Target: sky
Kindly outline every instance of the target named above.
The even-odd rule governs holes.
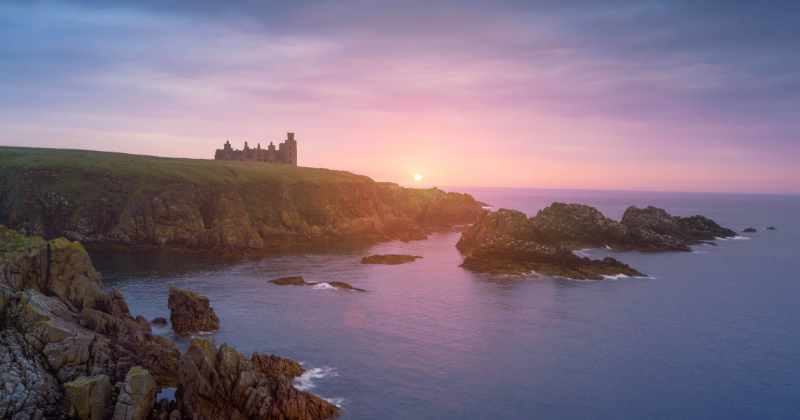
[[[407,185],[474,186],[800,194],[800,1],[568,1],[446,1],[212,1],[208,0],[96,1],[6,0],[0,3],[0,145],[86,149],[162,156],[208,159],[228,139],[235,148],[281,142],[294,131],[300,165],[345,170]]]

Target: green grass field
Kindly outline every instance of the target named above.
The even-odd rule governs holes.
[[[113,178],[129,180],[144,184],[155,185],[164,183],[185,182],[207,185],[239,185],[254,182],[273,181],[278,183],[289,182],[307,182],[319,185],[329,183],[360,182],[369,181],[368,177],[347,172],[316,168],[309,168],[283,164],[266,164],[262,162],[244,162],[195,159],[167,158],[139,155],[81,150],[10,147],[0,147],[0,167],[30,170],[48,170],[71,174],[75,176],[109,176]]]

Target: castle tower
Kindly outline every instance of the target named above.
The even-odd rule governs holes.
[[[290,164],[297,166],[297,142],[294,138],[294,133],[287,133],[287,140],[285,141],[286,147],[284,150],[285,156],[284,154],[285,163]]]

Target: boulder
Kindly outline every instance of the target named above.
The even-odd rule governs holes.
[[[154,318],[151,322],[152,325],[165,326],[169,323],[168,322],[165,318],[161,317]]]
[[[146,420],[156,401],[157,390],[155,381],[152,375],[146,370],[139,366],[135,366],[129,371],[125,378],[124,384],[118,395],[116,404],[112,420]]]
[[[361,263],[364,264],[380,264],[395,265],[402,264],[415,261],[417,259],[423,257],[419,256],[415,256],[396,254],[388,254],[384,255],[374,255],[362,258]]]
[[[212,338],[205,339],[195,338],[182,358],[175,395],[178,409],[184,417],[199,420],[226,419],[244,420],[248,419],[317,420],[335,417],[339,411],[337,407],[320,398],[294,388],[289,379],[280,374],[277,379],[271,374],[265,374],[245,355],[237,352],[224,343],[218,348]]]
[[[197,331],[214,331],[219,329],[219,319],[214,312],[213,308],[209,306],[209,299],[203,295],[196,292],[182,289],[175,286],[169,286],[168,308],[171,310],[170,322],[174,331],[180,334],[184,334]]]
[[[100,374],[95,376],[78,378],[73,381],[64,384],[65,393],[73,408],[78,419],[83,420],[105,420],[110,418],[113,412],[113,407],[111,404],[111,395],[112,387],[109,378],[105,375]]]

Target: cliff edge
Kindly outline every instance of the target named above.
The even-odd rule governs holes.
[[[436,188],[424,189],[405,188],[393,183],[378,183],[367,177],[342,171],[263,163],[164,158],[93,151],[0,147],[0,222],[12,229],[23,229],[29,235],[52,239],[63,236],[89,246],[149,247],[226,254],[258,253],[291,242],[333,238],[422,239],[432,229],[473,223],[481,210],[473,197],[466,194],[448,193]]]

